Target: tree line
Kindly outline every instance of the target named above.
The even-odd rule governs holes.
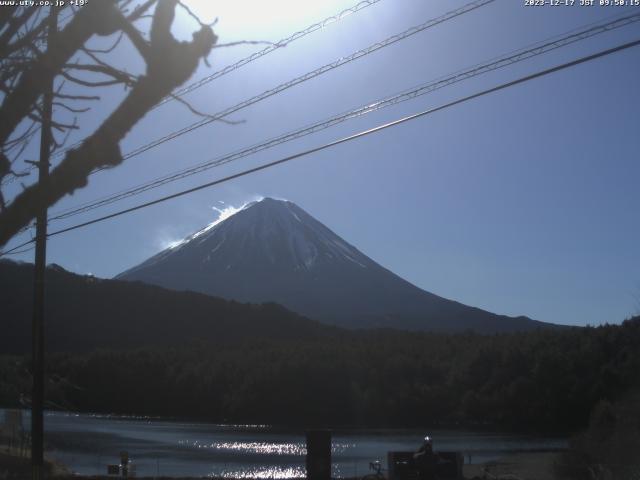
[[[584,428],[595,405],[603,401],[613,401],[640,387],[640,316],[616,325],[495,335],[410,333],[390,330],[342,331],[316,338],[268,338],[218,343],[208,340],[178,347],[152,347],[133,350],[98,350],[86,353],[58,353],[47,358],[47,396],[49,407],[73,410],[186,418],[218,422],[381,427],[455,426],[567,432]],[[15,406],[29,394],[29,359],[6,355],[0,358],[0,405]]]

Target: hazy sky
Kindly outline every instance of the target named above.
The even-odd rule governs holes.
[[[352,143],[157,206],[50,239],[47,259],[73,271],[110,278],[214,220],[223,205],[239,206],[258,196],[274,196],[295,202],[370,257],[425,290],[494,312],[568,324],[617,323],[640,310],[639,160],[640,54],[639,47],[466,103]],[[240,125],[212,124],[129,160],[123,167],[93,175],[88,187],[56,204],[51,213],[107,195],[175,170],[208,160],[363,104],[371,102],[553,36],[634,9],[607,7],[526,7],[521,0],[497,0],[491,4],[413,36],[233,115]],[[466,3],[461,1],[383,0],[193,92],[187,98],[200,109],[212,113]],[[152,191],[112,206],[51,224],[51,231],[227,175],[457,98],[537,70],[640,37],[640,22],[479,77]],[[207,19],[220,18],[215,30],[223,43],[241,40],[277,40],[356,3],[352,1],[284,2],[211,2],[186,2]],[[151,112],[122,143],[124,152],[197,120],[187,109],[174,101]],[[254,45],[216,49],[194,78],[200,78],[264,46]],[[104,92],[104,101],[81,120],[86,135],[123,94],[121,87]],[[125,45],[118,50],[119,60],[133,70],[140,67],[135,53]],[[175,33],[186,38],[195,25],[182,13],[175,26]],[[32,262],[32,251],[16,258]],[[30,237],[16,237],[10,246]]]

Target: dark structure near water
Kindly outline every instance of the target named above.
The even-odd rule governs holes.
[[[328,430],[312,430],[306,432],[307,453],[306,460],[307,480],[330,480],[331,476],[331,432]]]
[[[422,478],[418,467],[414,459],[414,452],[388,452],[388,480],[417,480]],[[463,455],[459,452],[436,452],[437,461],[435,467],[436,478],[444,480],[459,480],[463,479],[462,471],[463,463]]]

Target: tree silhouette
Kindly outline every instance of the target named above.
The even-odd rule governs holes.
[[[52,169],[48,181],[27,186],[7,205],[2,197],[0,204],[0,246],[4,245],[33,219],[39,210],[52,205],[66,195],[87,185],[87,177],[94,169],[118,166],[124,160],[118,143],[156,104],[189,79],[202,59],[206,59],[218,39],[210,26],[200,23],[200,29],[193,34],[191,42],[178,41],[170,32],[178,6],[189,9],[177,0],[148,0],[137,3],[131,0],[101,0],[88,3],[76,10],[70,21],[47,42],[43,41],[47,31],[47,21],[42,9],[31,7],[3,7],[0,11],[0,86],[2,98],[0,106],[0,179],[5,184],[24,174],[24,152],[41,124],[41,108],[40,99],[52,78],[59,79],[54,95],[54,105],[74,114],[86,112],[83,103],[100,100],[99,95],[85,95],[86,88],[98,88],[121,84],[129,91],[122,101],[80,145],[65,152],[60,162]],[[145,73],[136,77],[113,65],[107,56],[124,37],[128,38],[145,63]],[[71,122],[54,121],[52,127],[62,138],[54,141],[53,148],[61,148],[70,132],[79,128],[75,120]],[[100,50],[87,46],[88,41],[95,36],[114,36],[118,37],[112,47]],[[149,17],[151,21],[147,37],[139,29]]]

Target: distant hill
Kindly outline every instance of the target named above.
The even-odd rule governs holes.
[[[304,318],[276,304],[254,305],[242,304],[191,292],[178,292],[144,284],[101,279],[71,273],[53,264],[46,269],[46,351],[82,352],[100,348],[120,349],[145,346],[177,346],[196,341],[206,342],[214,346],[218,343],[260,338],[271,339],[294,339],[314,338],[331,334],[335,329]],[[0,264],[0,330],[0,353],[24,353],[30,351],[33,290],[33,265],[2,260]]]
[[[72,274],[55,265],[47,269],[46,339],[47,361],[47,405],[76,411],[168,416],[229,423],[310,426],[426,427],[505,428],[526,431],[571,431],[585,426],[594,407],[604,400],[616,400],[640,388],[640,318],[602,327],[542,329],[529,332],[494,335],[411,332],[390,329],[355,331],[326,326],[296,315],[277,305],[245,305],[193,293],[165,290],[159,287]],[[0,260],[0,406],[13,407],[29,401],[31,386],[29,363],[33,266]]]
[[[416,287],[375,262],[292,202],[266,198],[260,201],[251,203],[235,214],[194,234],[179,244],[163,251],[115,277],[124,280],[135,280],[177,290],[189,290],[244,302],[258,302],[273,301],[305,316],[327,323],[350,328],[366,328],[387,327],[410,330],[454,332],[470,329],[480,333],[526,331],[550,325],[527,318],[499,315],[446,299]]]

